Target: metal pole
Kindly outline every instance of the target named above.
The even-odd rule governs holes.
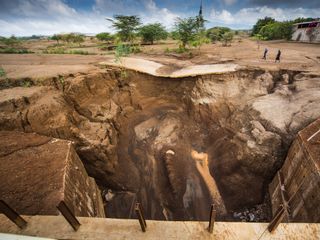
[[[69,208],[68,207],[64,201],[61,201],[57,207],[60,212],[61,212],[64,217],[72,227],[75,230],[73,231],[77,231],[79,228],[81,224],[80,223]]]
[[[136,203],[135,207],[135,211],[137,216],[138,217],[141,228],[142,231],[145,232],[146,232],[147,225],[142,211],[140,203]]]
[[[211,233],[213,233],[213,229],[216,216],[216,210],[214,208],[214,204],[211,205],[210,215],[209,222],[208,231]]]
[[[25,228],[27,226],[27,222],[14,210],[4,201],[2,200],[0,200],[0,211],[4,214],[14,223],[21,229]]]

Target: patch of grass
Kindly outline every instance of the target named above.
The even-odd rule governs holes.
[[[175,53],[180,54],[185,53],[190,51],[189,49],[180,47],[179,48],[169,49],[168,46],[165,50],[164,48],[164,51],[166,54],[171,53]]]
[[[66,52],[69,54],[76,54],[85,55],[89,55],[89,52],[88,51],[78,50],[73,50]]]
[[[27,50],[29,49],[24,49],[8,48],[3,48],[5,49],[0,49],[0,53],[13,54],[27,54],[34,53],[34,52]]]
[[[70,51],[63,49],[65,48],[49,48],[45,50],[43,50],[44,55],[45,54],[71,54],[86,55],[92,55],[92,52],[91,54],[87,51],[79,50],[68,50]]]
[[[5,71],[1,66],[0,68],[0,77],[6,77],[6,72]]]
[[[25,80],[21,83],[21,87],[23,87],[27,88],[31,87],[32,83],[30,81],[26,80]]]

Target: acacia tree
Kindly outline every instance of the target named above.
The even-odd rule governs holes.
[[[121,41],[127,42],[127,41],[131,42],[134,40],[136,31],[141,24],[140,19],[139,17],[134,15],[132,16],[119,15],[115,15],[114,18],[114,20],[111,20],[113,24],[113,27],[116,29]]]
[[[62,40],[62,36],[59,34],[55,34],[50,38],[53,40],[57,41],[57,44],[59,44],[59,41]]]
[[[158,41],[162,39],[166,39],[168,36],[168,34],[164,26],[159,23],[154,23],[156,24],[149,24],[144,26],[139,29],[139,34],[142,38],[143,42],[148,43],[154,44],[154,41]]]
[[[184,50],[185,49],[187,44],[195,40],[197,33],[198,33],[199,25],[198,19],[193,17],[189,17],[184,19],[178,18],[176,22],[175,23],[175,30],[177,34],[177,38],[181,41],[181,46]]]
[[[82,42],[83,43],[85,40],[85,39],[84,35],[79,34],[75,34],[73,37],[72,41],[75,43],[77,43],[79,44],[80,47]]]

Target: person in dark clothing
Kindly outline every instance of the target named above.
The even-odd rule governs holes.
[[[266,60],[267,56],[268,50],[269,49],[265,48],[264,53],[262,59]]]
[[[278,52],[276,56],[275,62],[278,62],[276,61],[280,62],[281,52],[279,49]]]

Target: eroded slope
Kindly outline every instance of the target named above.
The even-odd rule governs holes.
[[[209,206],[213,202],[217,205],[219,219],[226,217],[229,213],[242,207],[250,207],[263,202],[267,184],[281,165],[290,144],[295,134],[320,115],[320,83],[319,76],[310,76],[306,74],[286,71],[270,72],[257,69],[236,71],[236,72],[175,79],[156,77],[140,73],[110,68],[104,71],[79,74],[54,81],[50,86],[6,89],[1,91],[0,112],[0,129],[5,130],[16,130],[35,133],[74,141],[77,152],[84,163],[89,174],[95,178],[101,187],[106,190],[111,189],[107,195],[110,216],[131,217],[132,203],[136,200],[141,202],[148,218],[177,220],[186,219],[207,219]]]

